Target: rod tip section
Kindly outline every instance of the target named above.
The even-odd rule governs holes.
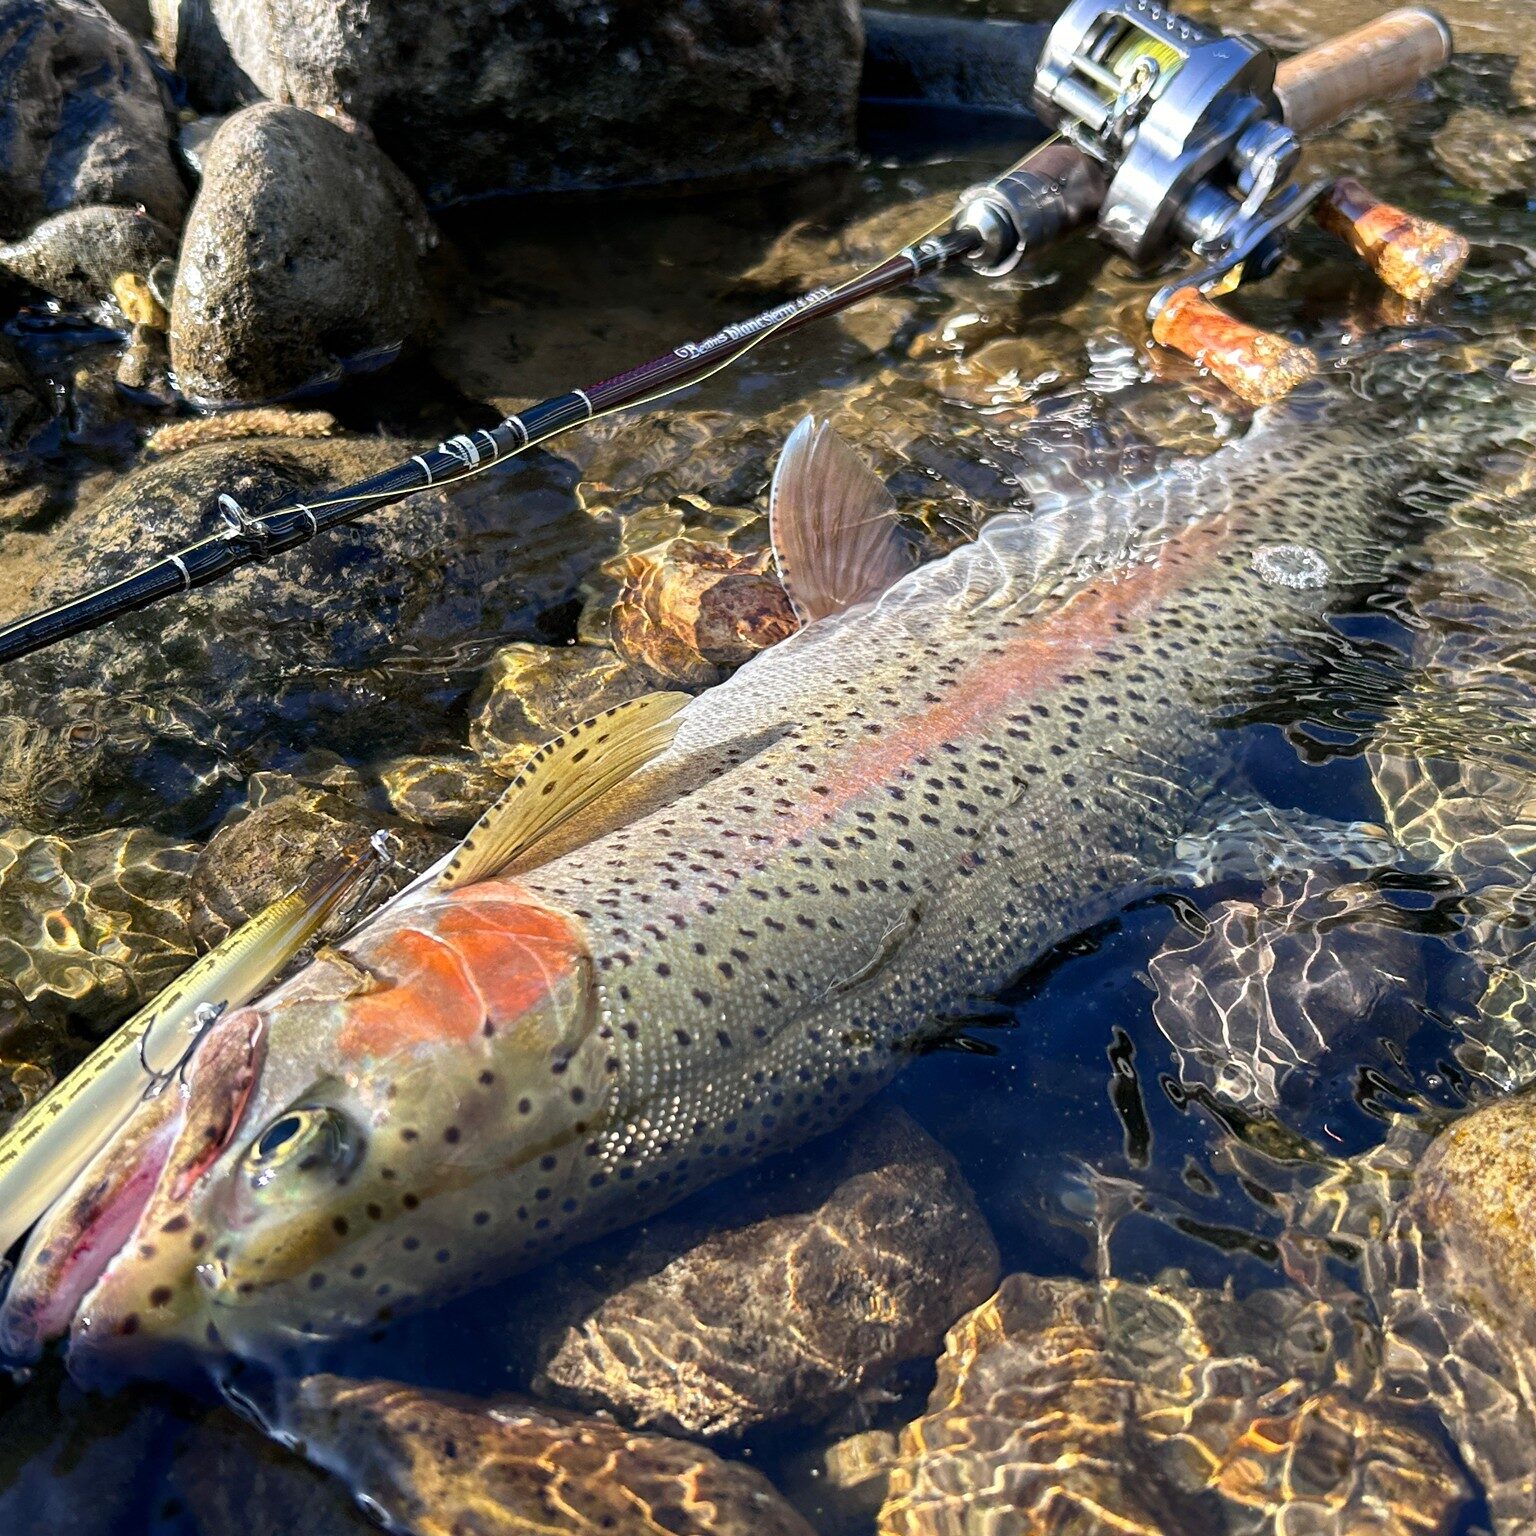
[[[1317,222],[1326,230],[1344,240],[1387,286],[1411,302],[1422,302],[1450,285],[1462,273],[1471,252],[1468,240],[1450,228],[1406,212],[1374,197],[1359,181],[1342,177],[1317,207]]]
[[[1255,406],[1278,402],[1318,371],[1318,360],[1310,350],[1277,335],[1238,321],[1192,287],[1178,290],[1168,300],[1152,322],[1155,342],[1179,352],[1210,372],[1243,400]]]

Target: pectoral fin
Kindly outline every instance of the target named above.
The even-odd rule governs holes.
[[[1280,808],[1255,799],[1228,798],[1215,802],[1220,814],[1178,840],[1165,876],[1171,883],[1204,886],[1232,879],[1266,882],[1283,873],[1322,866],[1361,870],[1393,865],[1401,859],[1401,851],[1385,827],[1370,822],[1337,820],[1294,809]]]
[[[770,503],[771,538],[780,578],[800,619],[806,624],[878,595],[913,568],[912,550],[898,523],[894,501],[885,485],[825,421],[819,427],[809,415],[797,426],[783,449],[774,475]]]
[[[542,747],[467,835],[436,878],[437,888],[447,890],[490,878],[508,866],[534,844],[587,807],[668,747],[677,728],[679,711],[690,700],[687,694],[667,692],[644,695],[585,721]]]

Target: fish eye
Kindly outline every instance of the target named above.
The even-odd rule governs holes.
[[[248,1147],[245,1161],[255,1187],[262,1188],[281,1170],[344,1172],[354,1164],[361,1141],[343,1113],[329,1106],[300,1106],[287,1109],[267,1124]]]

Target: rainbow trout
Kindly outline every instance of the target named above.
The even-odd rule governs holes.
[[[911,571],[882,484],[830,431],[801,425],[775,472],[772,534],[803,628],[697,699],[652,698],[588,723],[545,751],[450,861],[266,997],[218,1020],[200,1046],[180,1093],[150,1104],[34,1235],[0,1315],[0,1344],[18,1359],[67,1329],[77,1377],[161,1370],[166,1346],[256,1357],[367,1326],[517,1271],[842,1122],[915,1054],[1049,947],[1104,917],[1165,871],[1177,840],[1201,825],[1229,755],[1216,719],[1261,653],[1307,625],[1339,585],[1380,576],[1370,523],[1439,446],[1398,416],[1311,397],[1312,420],[1275,416],[1209,458],[993,520],[974,543]]]

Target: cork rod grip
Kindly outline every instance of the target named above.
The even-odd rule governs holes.
[[[1425,6],[1393,10],[1376,20],[1283,62],[1277,71],[1275,89],[1286,122],[1300,137],[1320,131],[1374,100],[1383,100],[1404,92],[1448,63],[1453,51],[1451,32],[1442,17]]]

